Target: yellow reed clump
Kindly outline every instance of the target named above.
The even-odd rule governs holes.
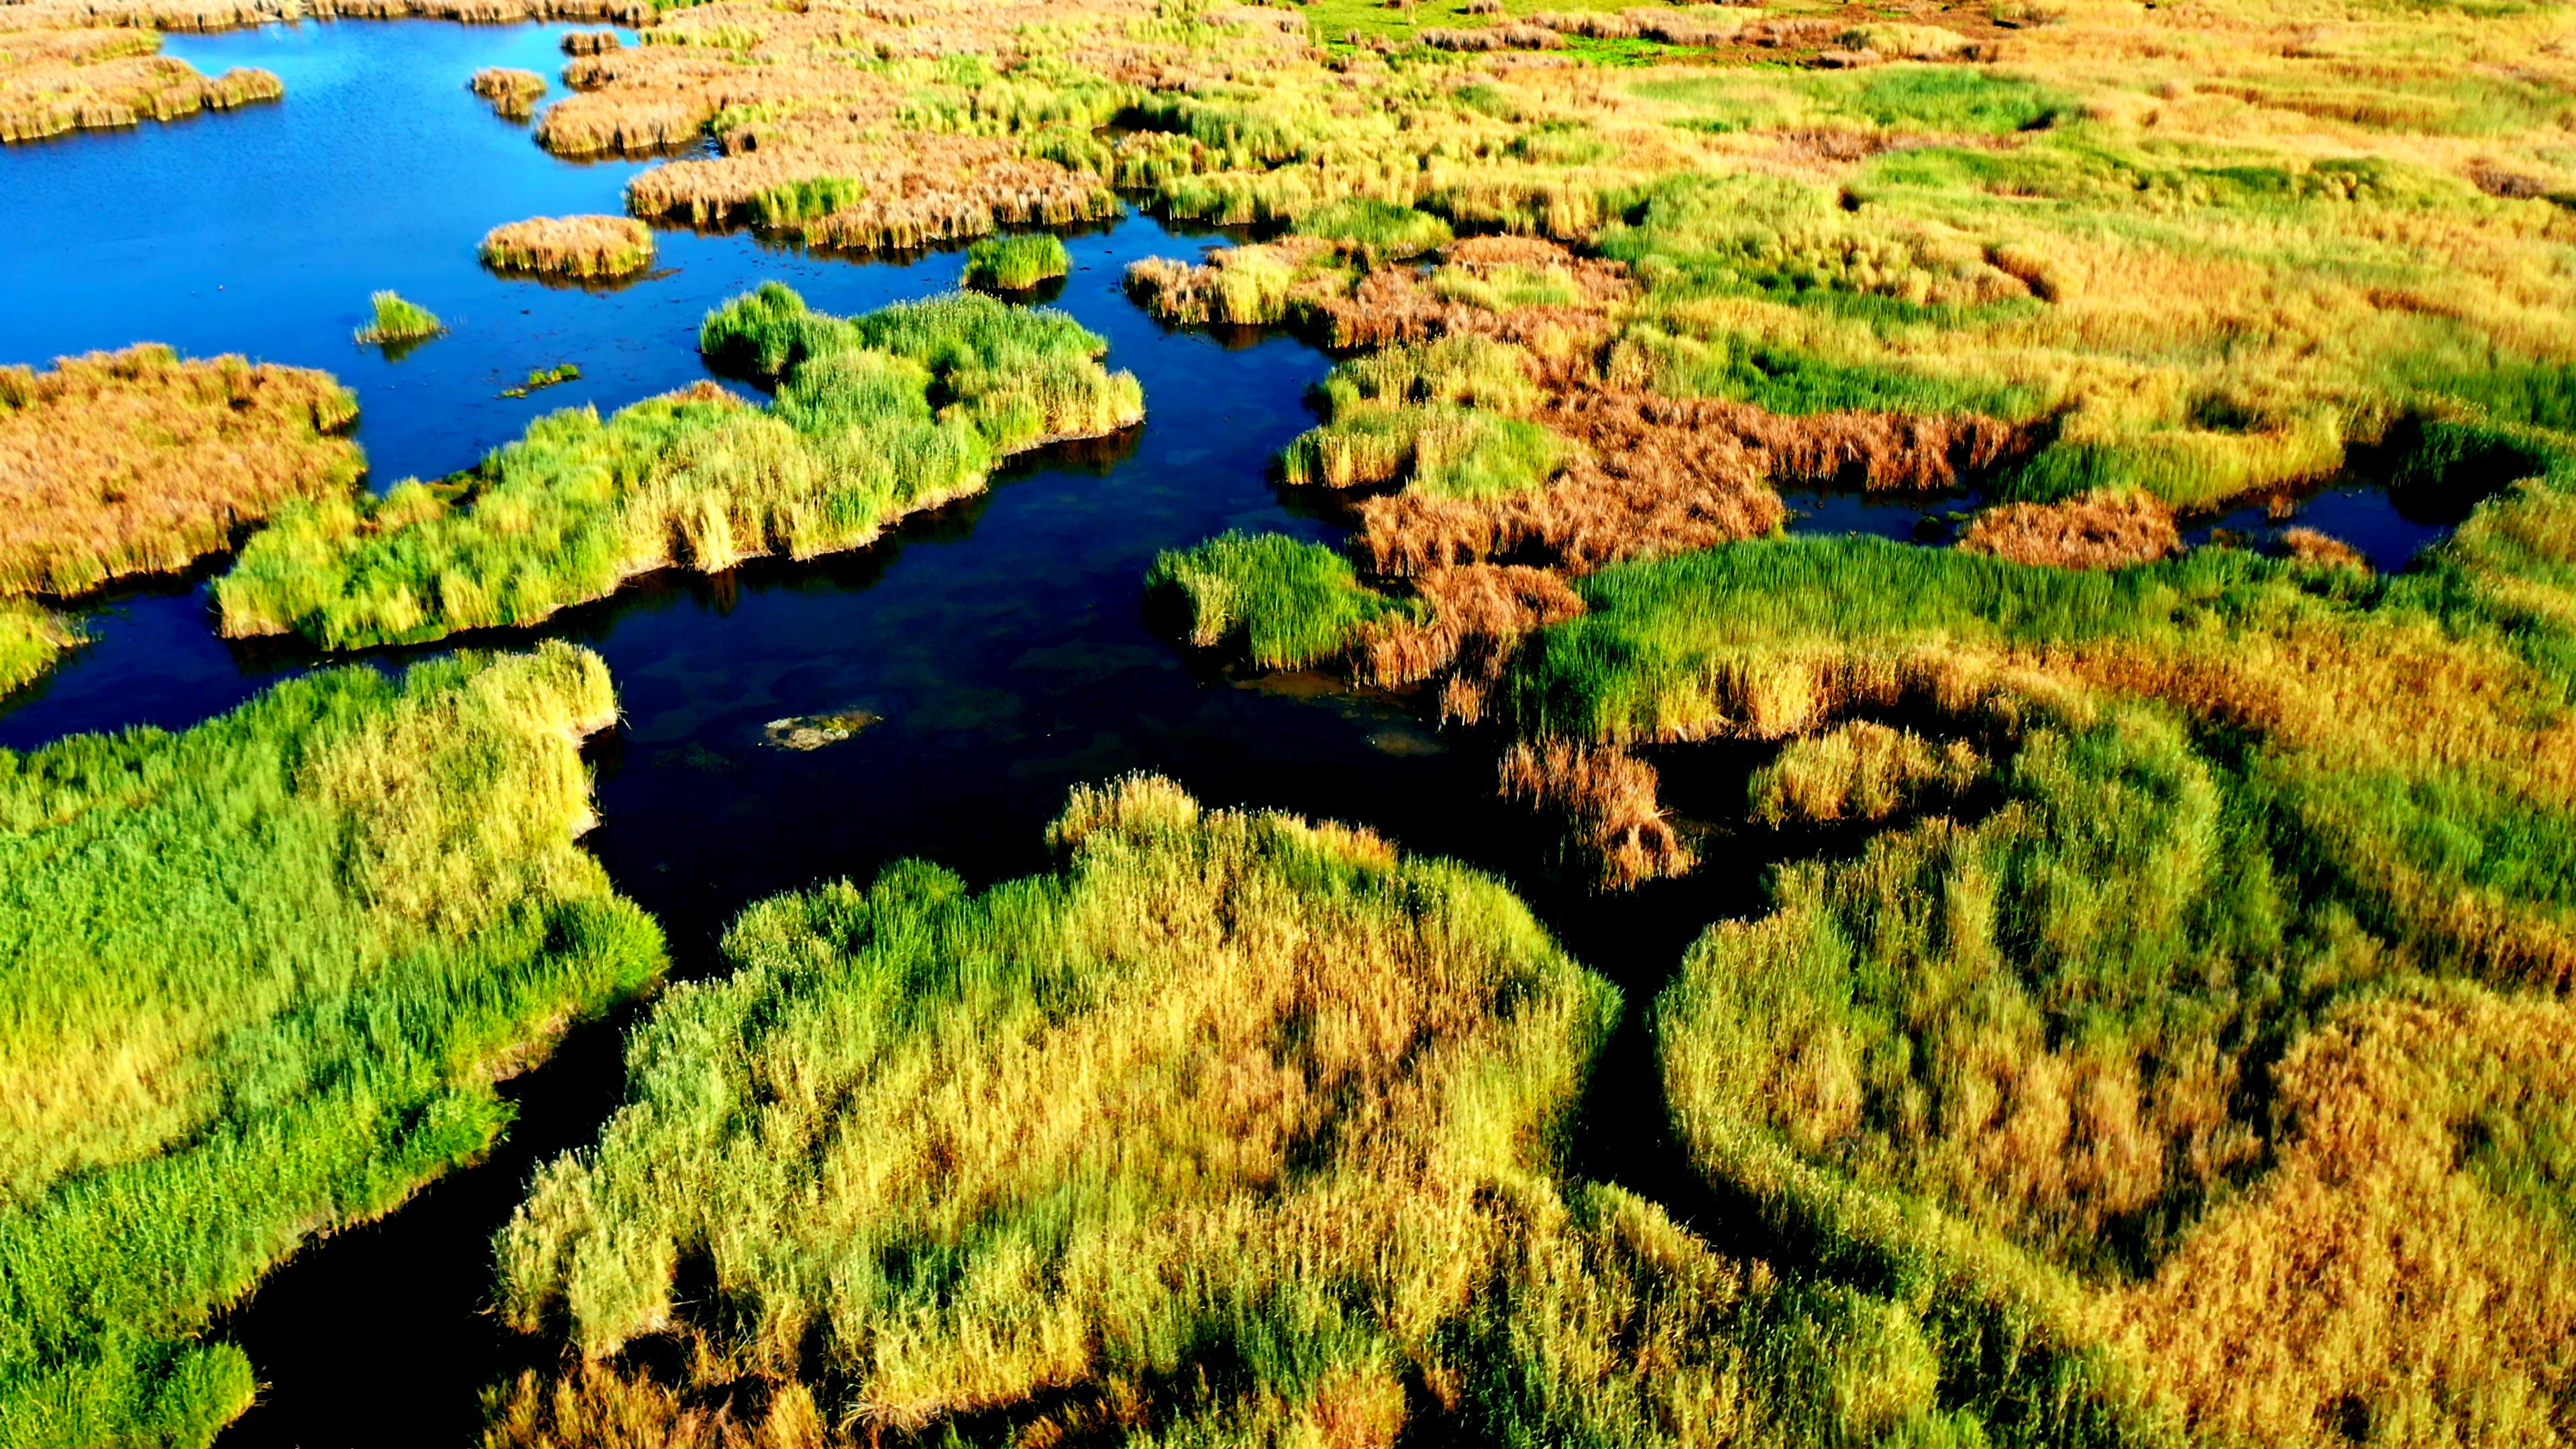
[[[209,109],[223,109],[282,96],[282,82],[271,72],[237,67],[210,79],[183,61],[157,54],[159,37],[136,30],[0,30],[0,143],[28,141],[79,129],[129,126],[146,119],[168,121]]]
[[[501,67],[489,67],[477,71],[469,81],[469,90],[491,103],[497,114],[509,119],[524,119],[531,113],[536,102],[546,94],[547,84],[543,77],[531,71]]]
[[[330,499],[347,495],[364,469],[358,448],[338,433],[356,419],[356,400],[325,372],[249,363],[239,356],[185,361],[157,343],[60,360],[54,369],[0,368],[0,594],[74,594],[121,576],[175,570],[230,546],[234,531],[291,499]]]
[[[500,270],[589,279],[605,279],[630,275],[650,267],[656,252],[651,232],[644,223],[628,218],[599,215],[581,215],[565,217],[537,217],[496,227],[484,236],[479,252],[484,263]]]

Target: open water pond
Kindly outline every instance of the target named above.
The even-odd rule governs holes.
[[[622,890],[663,920],[681,973],[711,970],[722,923],[751,899],[918,854],[986,882],[1043,866],[1042,830],[1072,785],[1153,768],[1213,803],[1276,806],[1375,825],[1408,846],[1526,873],[1539,862],[1530,820],[1494,801],[1489,752],[1449,749],[1404,711],[1286,682],[1255,689],[1205,675],[1144,618],[1142,578],[1155,553],[1235,527],[1325,536],[1329,526],[1284,507],[1269,477],[1273,458],[1312,418],[1304,397],[1330,359],[1289,338],[1234,345],[1161,328],[1125,299],[1118,282],[1130,259],[1195,253],[1204,243],[1137,215],[1067,240],[1075,269],[1055,302],[1110,340],[1109,363],[1142,379],[1149,417],[1131,436],[1037,455],[1004,472],[988,495],[913,521],[867,552],[808,565],[760,564],[723,578],[659,576],[543,629],[599,650],[616,677],[625,722],[594,747],[603,825],[589,840]],[[766,280],[785,280],[819,309],[847,314],[956,286],[961,253],[864,262],[778,250],[751,236],[661,232],[655,273],[616,290],[558,288],[488,274],[474,252],[488,227],[533,215],[618,211],[632,163],[572,164],[548,156],[464,89],[482,65],[559,71],[562,27],[342,22],[170,39],[167,49],[209,72],[259,65],[285,80],[282,103],[0,150],[0,362],[31,362],[143,340],[329,370],[357,391],[374,485],[466,467],[547,410],[588,401],[605,409],[704,378],[694,336],[707,309]],[[613,1101],[620,1069],[614,1024],[577,1034],[553,1063],[514,1085],[522,1123],[492,1163],[437,1185],[391,1219],[308,1248],[219,1327],[250,1352],[268,1390],[225,1445],[462,1444],[474,1434],[477,1392],[507,1366],[510,1349],[485,1318],[489,1234],[519,1196],[533,1160],[587,1139]],[[0,746],[24,749],[76,732],[195,724],[324,659],[295,643],[230,646],[216,636],[201,577],[123,588],[76,608],[93,640],[40,684],[0,705]],[[1552,915],[1594,966],[1650,991],[1707,910],[1698,897],[1731,884],[1666,891],[1668,929],[1640,933],[1637,901],[1612,912],[1567,895]],[[397,359],[351,340],[373,290],[390,287],[436,311],[453,330]],[[568,361],[584,376],[521,401],[496,396],[530,370]],[[838,716],[831,740],[779,722]]]

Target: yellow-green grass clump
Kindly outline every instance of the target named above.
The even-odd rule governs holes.
[[[124,576],[177,570],[230,546],[236,531],[295,499],[346,499],[364,469],[360,452],[341,432],[356,418],[355,397],[324,372],[248,362],[239,356],[184,360],[159,344],[139,344],[121,351],[61,359],[52,370],[0,367],[0,596],[77,594]]]
[[[0,24],[0,143],[29,141],[78,129],[131,126],[145,119],[169,121],[208,109],[223,109],[284,95],[278,76],[260,69],[234,68],[210,79],[183,61],[157,54],[161,38],[148,31],[128,29],[22,29]],[[61,23],[76,26],[79,20],[65,17]]]
[[[532,112],[536,102],[546,94],[548,87],[544,77],[528,70],[503,67],[487,67],[477,71],[469,80],[469,88],[474,94],[487,100],[501,117],[512,119],[525,119]]]
[[[29,600],[0,597],[0,696],[26,685],[47,672],[64,652],[81,642],[81,636],[61,618]]]
[[[487,1401],[491,1446],[945,1443],[1690,1443],[1979,1442],[1931,1374],[1931,1348],[1904,1305],[1723,1260],[1634,1195],[1562,1179],[1563,1132],[1618,1005],[1614,990],[1570,961],[1498,883],[1449,863],[1406,857],[1369,833],[1272,814],[1207,811],[1169,782],[1141,777],[1076,793],[1051,833],[1060,867],[979,893],[924,862],[755,904],[727,932],[730,978],[675,988],[630,1042],[626,1100],[593,1146],[546,1166],[496,1244],[503,1320],[567,1348],[564,1370],[499,1386]]]
[[[283,513],[252,539],[214,591],[227,635],[298,632],[332,649],[424,641],[464,630],[532,624],[570,605],[609,596],[629,577],[671,566],[716,572],[768,553],[803,558],[864,546],[900,517],[982,490],[999,460],[1054,440],[1106,435],[1142,419],[1142,394],[1133,376],[1100,366],[1106,343],[1062,314],[961,293],[842,319],[808,311],[794,292],[773,283],[708,315],[700,343],[716,365],[778,381],[777,399],[757,407],[711,384],[637,403],[605,418],[586,406],[542,418],[476,468],[436,487],[409,481],[380,497],[327,499]]]
[[[1186,550],[1166,551],[1158,557],[1148,577],[1148,593],[1176,614],[1183,633],[1194,647],[1223,650],[1261,669],[1300,669],[1335,660],[1371,623],[1411,617],[1405,607],[1361,585],[1350,562],[1330,548],[1281,535],[1232,532]]]
[[[656,251],[651,231],[644,223],[628,218],[599,215],[539,217],[498,226],[486,234],[480,245],[481,260],[498,270],[584,279],[613,279],[638,273],[651,266]]]
[[[1068,275],[1071,261],[1061,241],[1051,234],[1030,234],[984,240],[970,245],[964,277],[966,285],[1009,291],[1023,291]]]
[[[1505,693],[1523,731],[1576,740],[1791,739],[1746,802],[1752,822],[1885,821],[1856,853],[1788,863],[1775,878],[1771,915],[1712,928],[1656,1010],[1670,1109],[1695,1162],[1833,1275],[1928,1301],[1946,1343],[2007,1340],[2132,1382],[2142,1414],[2252,1443],[2314,1444],[2371,1424],[2453,1444],[2569,1443],[2576,1382],[2559,1347],[2576,1324],[2576,1181],[2565,1172],[2565,1054],[2576,1037],[2576,717],[2565,685],[2576,653],[2576,449],[2533,430],[2428,429],[2401,466],[2527,475],[2403,577],[2216,548],[2105,575],[1866,539],[1754,541],[1578,580],[1588,612],[1533,636]],[[1943,1374],[1973,1386],[1988,1371],[1963,1354]]]
[[[529,656],[444,658],[396,678],[361,667],[305,676],[190,731],[73,737],[25,756],[0,750],[0,1443],[204,1445],[252,1400],[252,1367],[240,1349],[205,1334],[209,1321],[312,1235],[382,1215],[430,1180],[485,1153],[510,1119],[493,1083],[541,1053],[567,1022],[649,985],[664,963],[660,932],[573,842],[593,818],[577,737],[611,722],[616,709],[603,664],[587,652],[552,644]]]
[[[414,344],[439,335],[447,330],[444,323],[432,312],[399,296],[396,292],[385,290],[371,294],[372,319],[356,331],[356,341],[395,347],[405,344]]]

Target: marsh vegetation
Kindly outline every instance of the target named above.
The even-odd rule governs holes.
[[[651,266],[655,253],[651,232],[643,223],[628,218],[588,215],[565,217],[542,217],[501,225],[485,235],[479,248],[482,261],[498,270],[583,279],[612,279],[643,271]]]
[[[14,1444],[204,1443],[251,1400],[253,1369],[237,1348],[202,1335],[210,1317],[313,1234],[385,1213],[428,1180],[486,1151],[509,1117],[492,1086],[578,1016],[646,986],[662,966],[660,933],[572,842],[592,821],[576,740],[615,716],[605,668],[583,651],[551,644],[529,656],[424,663],[400,678],[361,668],[309,675],[194,731],[74,737],[28,755],[0,754],[0,1076],[0,1438]]]
[[[381,345],[393,349],[425,341],[447,331],[445,325],[435,314],[389,290],[374,292],[371,297],[372,318],[354,334],[360,343]]]
[[[1631,1003],[1680,1192],[1658,1204],[1569,1166],[1576,1111],[1623,1010],[1499,882],[1348,827],[1208,808],[1152,777],[1077,792],[1053,831],[1054,869],[980,890],[931,863],[761,900],[733,922],[721,976],[674,991],[628,1041],[625,1100],[593,1144],[546,1167],[495,1246],[501,1314],[547,1361],[488,1395],[491,1445],[982,1443],[2564,1444],[2576,1441],[2576,1120],[2576,698],[2576,351],[2568,304],[2576,62],[2553,10],[2054,4],[1881,11],[1521,3],[707,3],[645,16],[635,46],[579,38],[537,142],[567,157],[700,150],[635,173],[624,218],[537,219],[486,238],[493,266],[591,277],[644,268],[658,219],[857,251],[967,241],[970,284],[1015,293],[1068,269],[1056,228],[1147,204],[1263,238],[1132,268],[1128,293],[1174,327],[1289,327],[1341,353],[1278,477],[1312,520],[1163,551],[1142,583],[1155,618],[1242,671],[1329,669],[1411,700],[1562,836],[1552,869],[1606,891],[1723,872],[1763,882]],[[1037,445],[1131,426],[1144,400],[1072,318],[968,292],[837,318],[772,285],[706,318],[703,357],[767,399],[715,385],[543,418],[463,474],[360,497],[342,481],[278,503],[215,592],[226,631],[364,648],[537,623],[645,572],[853,550]],[[238,1405],[244,1370],[188,1334],[312,1224],[368,1214],[488,1141],[498,1119],[478,1069],[511,1033],[644,980],[659,946],[563,843],[579,777],[560,732],[498,723],[527,692],[597,701],[590,665],[558,648],[535,661],[316,676],[189,736],[72,742],[30,760],[29,833],[180,808],[121,760],[205,737],[203,767],[268,773],[185,822],[195,846],[343,782],[296,731],[368,731],[368,761],[280,882],[356,919],[332,950],[447,938],[444,910],[597,909],[602,939],[489,925],[387,1019],[441,1047],[347,1064],[435,1102],[382,1170],[360,1115],[326,1208],[258,1219],[259,1251],[130,1283],[102,1229],[25,1249],[129,1296],[13,1273],[48,1338],[0,1358],[0,1401],[90,1404],[73,1439],[196,1434]],[[319,967],[283,985],[216,950],[215,985],[58,1015],[171,1051],[141,1067],[31,1008],[29,1060],[80,1084],[25,1092],[27,1179],[50,1194],[211,1141],[297,1090],[361,1018],[296,1016]],[[2458,530],[2400,570],[2296,526],[2263,551],[2198,539],[2213,513],[2356,477],[2443,501]],[[1976,502],[1951,548],[1789,532],[1788,487]],[[60,623],[0,599],[0,681],[61,644]],[[801,754],[874,723],[856,710],[780,717],[747,741]],[[515,770],[554,814],[534,826],[455,813]],[[485,964],[535,980],[504,1009],[458,984]],[[403,887],[344,865],[399,826]],[[319,950],[265,915],[226,936]],[[117,19],[244,16],[141,0]]]
[[[426,641],[462,631],[536,623],[570,605],[606,597],[633,576],[672,567],[717,573],[766,554],[805,558],[862,547],[898,518],[981,490],[1001,459],[1056,440],[1100,436],[1136,424],[1144,411],[1136,380],[1101,367],[1105,342],[1063,315],[960,293],[845,319],[811,312],[793,291],[774,283],[707,316],[700,341],[710,363],[776,385],[774,400],[758,406],[710,382],[602,415],[588,406],[550,414],[469,472],[436,484],[408,481],[378,496],[331,498],[277,513],[214,588],[226,634],[299,633],[331,649]]]

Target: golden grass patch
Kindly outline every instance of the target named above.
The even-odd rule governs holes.
[[[61,360],[51,371],[0,367],[0,593],[72,595],[125,575],[171,571],[231,546],[235,531],[291,499],[334,500],[347,496],[363,469],[359,451],[338,433],[356,417],[354,397],[323,372],[249,363],[238,356],[183,361],[165,347],[144,343],[123,351]]]
[[[651,232],[641,221],[613,216],[579,215],[566,217],[538,217],[499,226],[487,233],[480,244],[481,260],[498,270],[587,279],[607,279],[631,275],[650,267],[656,252]]]

